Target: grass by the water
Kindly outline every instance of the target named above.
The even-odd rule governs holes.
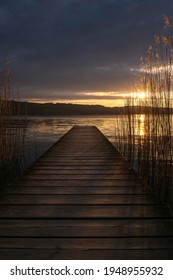
[[[155,40],[154,45],[149,47],[146,58],[142,60],[141,74],[139,78],[138,84],[135,85],[135,89],[131,96],[127,98],[125,105],[124,118],[117,119],[116,124],[117,138],[117,147],[135,168],[142,177],[147,186],[151,187],[160,198],[161,200],[165,202],[172,208],[173,202],[172,168],[173,160],[173,144],[172,140],[173,132],[172,111],[173,105],[173,82],[172,78],[173,64],[173,26],[168,17],[164,16],[165,29],[168,33],[163,36],[155,36]]]
[[[21,162],[22,148],[24,139],[25,131],[25,122],[21,119],[17,110],[13,107],[13,103],[11,101],[14,97],[13,79],[13,75],[11,70],[8,66],[0,71],[0,181],[1,185],[6,185],[12,181],[20,172],[21,168]],[[14,113],[16,115],[14,119],[13,117]]]

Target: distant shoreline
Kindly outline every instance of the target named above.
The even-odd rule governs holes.
[[[77,104],[55,103],[57,104],[51,103],[36,103],[24,102],[10,101],[12,102],[15,109],[15,111],[20,113],[20,115],[37,116],[93,116],[111,116],[131,114],[146,114],[150,113],[151,114],[164,113],[168,113],[168,108],[162,108],[140,107],[128,107],[128,111],[126,107],[107,107],[100,105],[85,105]],[[173,108],[169,108],[169,114],[173,114]]]
[[[21,115],[23,114],[27,114],[29,116],[35,115],[40,116],[72,116],[76,115],[80,116],[99,115],[113,115],[122,114],[123,110],[124,107],[107,107],[100,105],[86,105],[76,104],[56,103],[57,104],[51,103],[38,103],[22,102],[12,101],[13,105],[14,103],[14,108],[17,108]]]
[[[39,117],[37,118],[41,117],[50,118],[79,118],[94,118],[92,117],[99,118],[112,118],[118,116],[126,116],[126,114],[92,114],[84,115],[80,114],[66,115],[60,114],[62,115],[53,115],[49,114],[51,115],[42,114],[44,115],[39,114],[31,115],[32,114],[28,115],[22,115],[22,114],[17,117],[19,118],[25,118],[23,117],[30,118],[34,118]],[[16,118],[16,115],[13,115],[14,118]]]

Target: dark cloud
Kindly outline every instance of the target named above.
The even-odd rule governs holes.
[[[173,5],[172,0],[91,0],[13,0],[0,0],[0,36],[1,40],[0,49],[1,64],[5,57],[9,57],[11,60],[16,73],[16,79],[19,84],[21,97],[28,98],[35,96],[35,98],[61,99],[70,97],[72,99],[79,98],[84,99],[82,92],[117,91],[121,91],[126,89],[133,78],[134,72],[128,69],[138,67],[140,57],[144,54],[146,49],[151,42],[154,34],[162,32],[162,17],[164,13],[171,17],[173,10]],[[67,92],[71,92],[70,96]]]

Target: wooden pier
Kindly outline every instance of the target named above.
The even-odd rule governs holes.
[[[173,259],[173,219],[165,207],[155,198],[151,192],[145,190],[140,180],[129,165],[101,132],[95,126],[75,126],[38,160],[31,167],[20,179],[10,186],[2,189],[0,196],[0,259],[130,259]]]

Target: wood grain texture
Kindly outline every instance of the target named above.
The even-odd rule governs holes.
[[[161,260],[159,259],[166,260],[173,259],[173,249],[148,249],[150,248],[139,250],[141,249],[135,249],[131,250],[125,249],[124,250],[120,249],[113,250],[113,249],[109,250],[109,249],[104,250],[84,249],[60,249],[35,249],[37,248],[31,249],[26,248],[24,249],[13,249],[0,249],[0,255],[6,260],[19,260],[23,259],[28,260],[73,260],[115,260],[115,259],[120,260]]]
[[[25,174],[12,185],[1,190],[0,201],[0,259],[121,259],[173,259],[173,219],[169,212],[154,196],[150,190],[146,190],[134,171],[102,133],[95,126],[75,126],[57,142],[25,172]]]
[[[119,205],[123,204],[127,205],[136,204],[142,205],[157,204],[161,204],[155,199],[154,199],[153,195],[140,195],[136,194],[130,195],[113,194],[109,195],[109,194],[105,195],[97,194],[79,194],[69,195],[65,194],[59,195],[54,194],[54,195],[50,194],[42,195],[44,194],[36,195],[27,195],[29,194],[24,195],[16,194],[18,195],[13,194],[15,195],[1,195],[0,202],[1,205],[24,204],[24,205],[29,204],[48,204],[48,205],[52,204],[61,205],[61,204],[66,205],[72,204],[89,205],[99,205],[97,204],[106,205]]]

